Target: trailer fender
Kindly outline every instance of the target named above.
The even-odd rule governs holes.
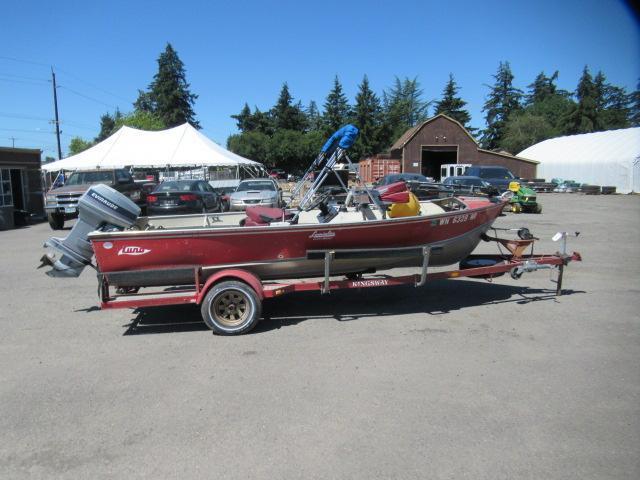
[[[210,288],[221,281],[236,280],[247,284],[256,292],[260,300],[264,299],[263,287],[261,282],[257,276],[250,272],[240,269],[228,269],[217,272],[208,278],[199,292],[196,299],[196,303],[200,305]]]

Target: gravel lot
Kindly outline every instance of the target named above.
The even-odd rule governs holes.
[[[46,223],[0,233],[1,296],[0,319],[0,478],[323,478],[582,479],[640,479],[640,196],[597,196],[542,194],[543,215],[507,215],[498,219],[497,226],[527,226],[542,239],[538,251],[554,252],[557,246],[548,239],[559,229],[582,232],[569,246],[581,252],[585,262],[572,264],[565,272],[565,295],[555,299],[548,271],[530,273],[517,282],[507,276],[490,283],[480,280],[435,281],[418,290],[408,287],[293,295],[265,302],[265,319],[253,334],[237,337],[214,337],[201,323],[197,307],[154,309],[139,313],[126,310],[98,311],[95,276],[86,270],[79,280],[53,280],[37,269],[44,239],[53,234]]]

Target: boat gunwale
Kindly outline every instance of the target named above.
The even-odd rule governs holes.
[[[468,213],[491,210],[499,207],[503,208],[507,201],[495,203],[490,201],[489,205],[428,215],[418,215],[414,216],[339,223],[297,224],[243,226],[239,225],[217,226],[203,226],[141,230],[130,230],[106,232],[96,231],[89,233],[88,238],[91,241],[95,240],[99,241],[106,240],[145,237],[176,238],[188,236],[207,236],[219,234],[234,235],[264,234],[268,232],[275,233],[281,233],[285,230],[306,231],[314,231],[319,229],[342,230],[346,228],[355,229],[378,227],[390,224],[397,225],[405,223],[427,222],[436,219]]]

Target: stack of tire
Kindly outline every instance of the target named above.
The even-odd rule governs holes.
[[[601,187],[597,185],[583,185],[581,188],[582,193],[586,194],[587,195],[597,195],[601,194]]]

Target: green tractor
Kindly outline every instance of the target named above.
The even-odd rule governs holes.
[[[514,193],[510,200],[510,208],[513,213],[520,213],[524,212],[533,213],[542,213],[542,206],[537,201],[537,194],[533,189],[523,186],[518,182],[514,181],[509,183],[509,190]]]

